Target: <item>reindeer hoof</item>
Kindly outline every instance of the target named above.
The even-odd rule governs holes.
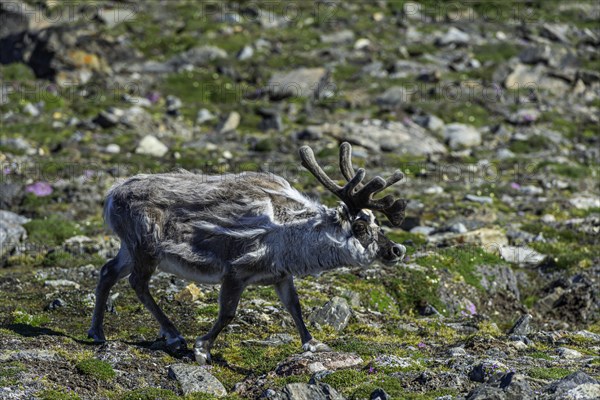
[[[166,345],[169,350],[175,352],[184,351],[182,350],[187,350],[187,344],[185,340],[182,336],[175,336],[177,337],[166,338]]]
[[[198,339],[195,344],[194,349],[194,353],[196,361],[199,365],[204,365],[211,364],[212,360],[209,350],[209,344],[206,342]]]
[[[92,328],[88,330],[87,334],[88,338],[93,339],[94,343],[102,343],[106,342],[106,339],[104,334],[101,330],[99,331],[95,329]]]
[[[305,351],[316,352],[331,352],[332,350],[330,347],[323,343],[313,339],[309,340],[311,341],[304,343],[301,348]]]

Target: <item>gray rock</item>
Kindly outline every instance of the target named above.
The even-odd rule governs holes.
[[[392,151],[396,153],[414,155],[445,154],[447,151],[444,145],[439,142],[436,138],[432,136],[420,126],[409,121],[399,122],[392,121],[384,123],[377,120],[366,120],[362,123],[358,123],[350,121],[343,121],[337,126],[338,128],[332,135],[339,139],[352,142],[371,150],[376,151]]]
[[[233,111],[227,115],[227,116],[222,122],[216,130],[221,134],[233,131],[238,127],[241,121],[241,117],[239,113],[235,111]]]
[[[550,384],[543,389],[543,394],[541,398],[545,400],[564,399],[591,400],[599,399],[600,393],[600,383],[595,379],[591,377],[582,371],[578,371]]]
[[[390,400],[392,399],[390,395],[386,393],[384,389],[378,388],[373,391],[370,396],[370,400]]]
[[[405,104],[410,101],[410,96],[404,87],[398,86],[392,86],[383,93],[381,95],[377,96],[375,100],[376,104],[385,109],[391,109],[399,107]]]
[[[554,41],[557,41],[565,43],[570,43],[569,39],[566,36],[569,30],[569,25],[565,24],[554,24],[546,23],[542,25],[541,35],[546,37]]]
[[[562,359],[578,359],[584,356],[582,353],[576,350],[568,348],[563,347],[559,347],[557,350],[558,354],[561,358]]]
[[[169,150],[167,146],[160,141],[154,136],[148,135],[142,138],[135,151],[137,155],[138,154],[147,155],[155,157],[163,157]]]
[[[277,375],[284,376],[306,374],[311,374],[323,370],[327,370],[334,371],[340,369],[352,368],[360,365],[364,362],[361,357],[353,353],[337,352],[305,352],[305,353],[294,355],[279,363],[275,370]]]
[[[296,139],[299,140],[303,140],[312,141],[317,140],[322,138],[323,134],[322,130],[320,126],[307,126],[302,130],[296,133]]]
[[[196,124],[200,125],[205,123],[206,122],[213,120],[217,117],[207,109],[203,108],[198,111],[196,118]]]
[[[10,254],[21,242],[27,238],[27,233],[25,229],[22,225],[30,221],[29,219],[9,211],[4,210],[0,210],[0,258]]]
[[[481,385],[474,389],[466,396],[466,400],[508,400],[502,389],[486,385]]]
[[[600,208],[600,198],[597,197],[577,195],[569,199],[569,203],[574,207],[578,209]]]
[[[352,314],[350,307],[346,299],[341,297],[335,296],[322,307],[315,312],[310,316],[309,321],[317,325],[331,325],[335,330],[340,331],[346,327]]]
[[[168,95],[166,99],[166,104],[167,114],[172,116],[176,116],[179,115],[179,111],[183,104],[181,100],[177,97],[172,95]]]
[[[281,115],[279,111],[275,109],[269,108],[262,108],[258,110],[258,114],[263,118],[259,124],[259,129],[265,131],[274,130],[278,132],[282,132],[284,128]]]
[[[267,91],[272,99],[281,99],[291,97],[321,98],[321,92],[327,84],[329,79],[329,72],[324,68],[300,68],[295,70],[284,72],[277,72],[272,76],[267,85]]]
[[[58,298],[54,300],[46,306],[46,310],[53,310],[64,307],[68,304],[65,301],[60,298]]]
[[[44,286],[53,288],[57,289],[58,288],[70,288],[79,289],[80,285],[76,282],[70,280],[64,279],[57,279],[55,280],[47,280],[44,282]]]
[[[533,123],[537,121],[540,117],[541,113],[537,109],[531,108],[527,108],[525,109],[521,109],[517,111],[509,116],[508,121],[516,125],[528,125]]]
[[[532,67],[521,64],[517,64],[506,78],[504,82],[506,88],[513,90],[524,90],[528,88],[535,88],[547,91],[557,95],[563,95],[569,88],[569,84],[562,79],[559,79],[548,75],[546,67],[539,64]]]
[[[522,265],[528,265],[532,266],[539,265],[542,261],[546,259],[546,256],[526,246],[512,246],[501,246],[499,250],[501,257],[505,260],[510,263]]]
[[[519,318],[513,326],[509,329],[508,334],[511,335],[518,335],[525,336],[530,333],[530,324],[532,317],[530,314],[524,314]]]
[[[450,232],[462,234],[462,233],[466,233],[468,230],[464,224],[459,222],[457,222],[448,227],[448,231]]]
[[[211,374],[205,367],[201,366],[186,364],[174,364],[169,367],[169,377],[177,380],[180,384],[185,395],[198,392],[209,394],[219,397],[227,396],[227,391],[220,381]]]
[[[226,58],[228,54],[223,50],[214,46],[205,45],[205,46],[196,47],[174,56],[168,61],[168,65],[177,70],[186,68],[189,66],[194,66],[194,67],[206,65],[214,60]]]
[[[290,383],[285,386],[282,391],[278,391],[270,390],[262,394],[261,398],[265,398],[273,400],[344,400],[345,398],[329,385],[324,383],[318,382],[314,384],[300,383]]]
[[[468,125],[457,123],[454,123],[445,125],[442,131],[445,139],[449,143],[450,148],[455,149],[466,148],[480,145],[482,140],[480,132],[475,127]]]
[[[248,60],[252,58],[254,54],[254,50],[252,46],[246,45],[238,52],[237,57],[238,60],[243,61]]]
[[[119,154],[121,150],[121,148],[118,144],[112,143],[110,144],[109,144],[104,148],[104,152],[108,154]]]
[[[333,33],[326,34],[322,34],[320,37],[321,42],[328,44],[337,44],[348,43],[353,41],[355,36],[353,31],[348,29],[344,29]]]
[[[110,128],[115,126],[119,123],[120,119],[124,114],[124,110],[114,107],[110,107],[109,109],[101,111],[98,116],[92,121],[97,124],[103,128]]]
[[[469,194],[468,194],[464,196],[466,200],[483,204],[493,204],[493,200],[491,197],[485,196],[480,196]]]
[[[426,236],[430,235],[431,234],[437,230],[433,227],[423,226],[416,226],[410,230],[410,233],[415,234],[420,234]]]
[[[446,46],[451,44],[460,45],[464,45],[468,43],[471,39],[469,34],[454,27],[450,27],[448,31],[440,38],[436,40],[436,44],[442,46]]]

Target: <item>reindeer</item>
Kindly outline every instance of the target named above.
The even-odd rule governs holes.
[[[336,208],[326,207],[299,193],[283,178],[273,174],[249,172],[216,176],[208,176],[184,172],[134,176],[112,188],[108,193],[104,208],[104,218],[109,228],[120,237],[121,245],[118,255],[102,267],[96,291],[96,302],[88,336],[96,342],[104,342],[103,321],[109,291],[116,282],[128,276],[130,283],[139,299],[160,324],[160,336],[164,338],[169,349],[179,351],[188,349],[185,340],[154,300],[149,290],[150,277],[158,269],[199,283],[220,284],[218,319],[207,334],[197,338],[194,348],[195,359],[201,364],[211,363],[210,350],[217,336],[234,318],[242,292],[250,284],[273,285],[280,299],[292,317],[299,333],[304,351],[330,351],[328,346],[313,339],[303,321],[299,300],[292,277],[319,273],[344,266],[365,267],[377,260],[389,265],[398,263],[404,256],[406,249],[385,237],[372,211],[382,212],[395,227],[403,221],[406,200],[396,200],[390,195],[375,200],[373,196],[402,179],[403,175],[399,170],[386,180],[378,176],[363,185],[365,170],[361,168],[355,172],[351,163],[351,145],[344,142],[340,148],[340,169],[347,182],[341,187],[327,176],[315,159],[312,149],[306,145],[300,148],[299,153],[303,166],[323,185],[342,201]]]

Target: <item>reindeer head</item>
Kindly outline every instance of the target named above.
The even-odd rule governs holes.
[[[345,141],[340,148],[340,169],[347,182],[344,186],[340,186],[330,178],[326,174],[318,164],[310,147],[306,146],[301,147],[299,151],[303,166],[316,177],[318,181],[334,194],[341,199],[344,205],[343,221],[350,224],[352,236],[356,245],[362,247],[362,253],[366,255],[370,262],[378,259],[386,264],[395,264],[403,258],[406,250],[403,246],[395,243],[387,238],[378,224],[372,211],[382,212],[389,220],[393,226],[399,226],[404,218],[404,212],[407,202],[403,199],[395,199],[390,194],[379,199],[373,199],[373,196],[386,188],[403,179],[404,175],[398,170],[386,180],[377,176],[365,184],[361,183],[365,177],[365,170],[360,168],[355,172],[351,163],[351,145]]]

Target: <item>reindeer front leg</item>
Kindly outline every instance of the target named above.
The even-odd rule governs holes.
[[[221,286],[219,297],[219,314],[217,320],[209,332],[204,336],[197,338],[194,348],[195,357],[197,362],[202,365],[211,363],[211,359],[210,350],[216,338],[223,329],[234,319],[241,296],[245,288],[245,283],[238,280],[232,277],[226,277]]]
[[[280,299],[292,317],[299,332],[302,343],[302,347],[304,351],[321,352],[331,351],[331,349],[326,345],[312,338],[312,337],[305,325],[302,316],[300,302],[293,282],[293,278],[291,275],[275,284],[275,289]]]

